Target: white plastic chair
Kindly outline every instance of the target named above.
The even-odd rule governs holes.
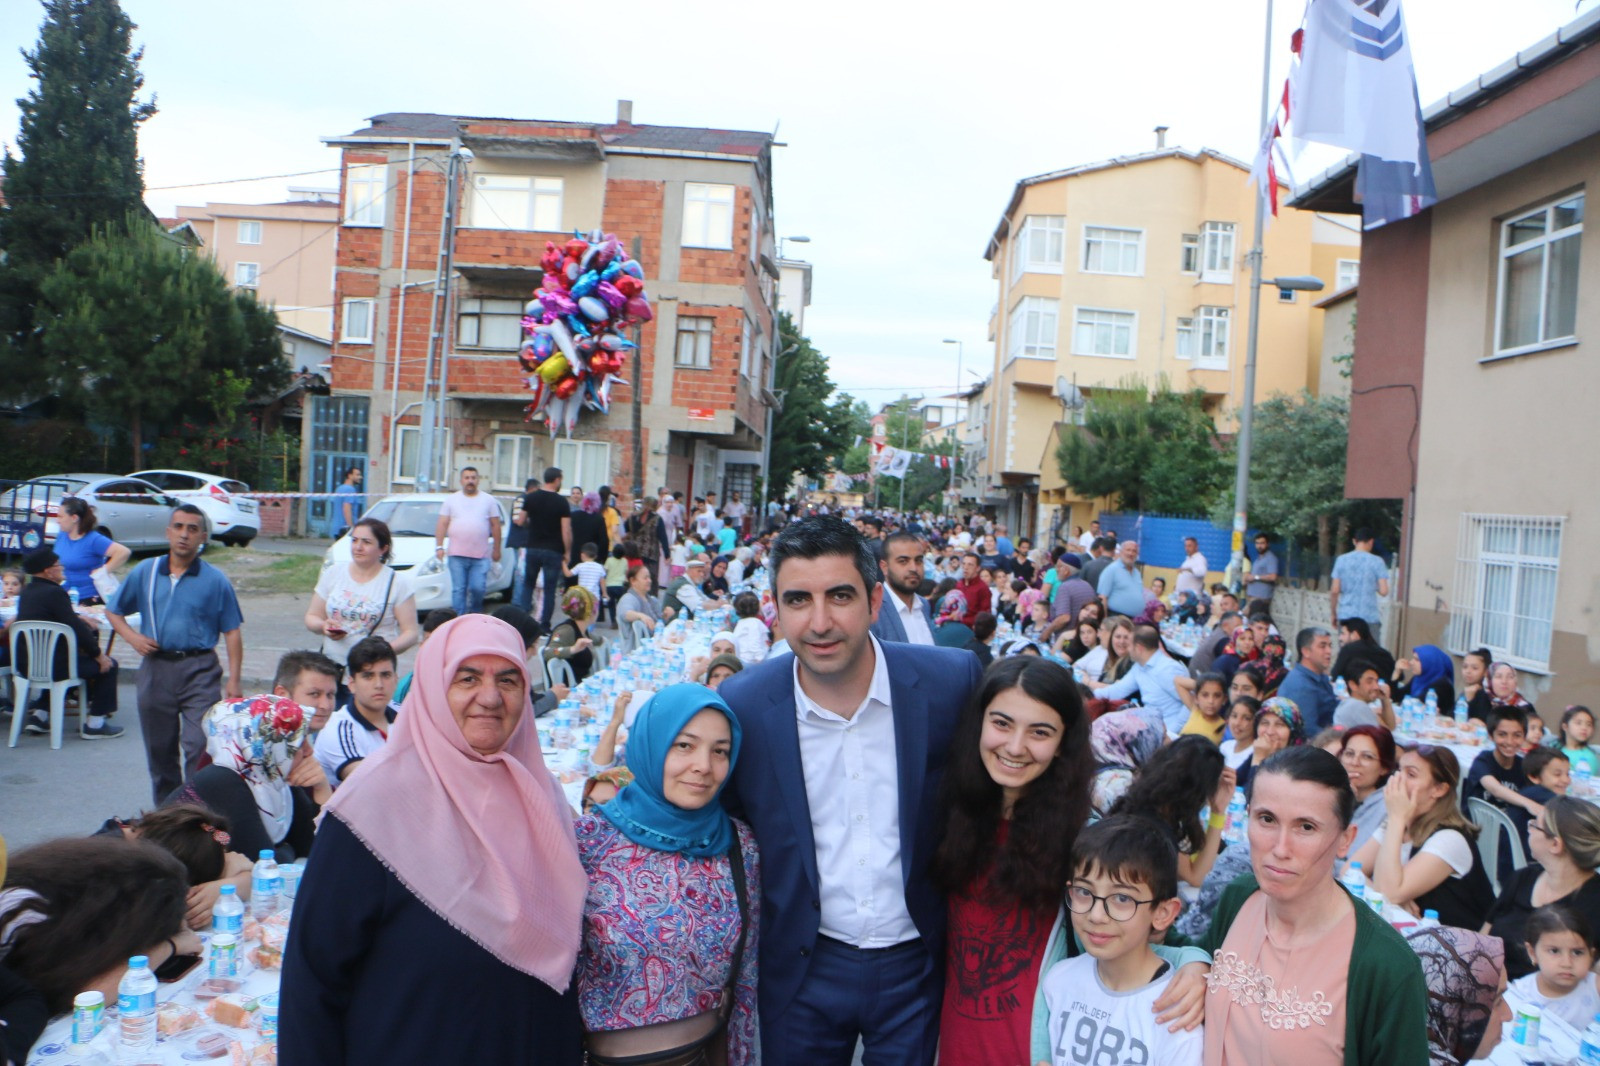
[[[545,665],[547,686],[552,687],[558,684],[564,685],[570,689],[576,686],[577,682],[574,672],[570,664],[566,660],[552,656],[546,659]]]
[[[627,632],[630,637],[628,650],[635,650],[647,644],[653,637],[653,628],[645,623],[636,620],[628,624]]]
[[[1481,858],[1496,896],[1501,892],[1498,861],[1502,833],[1509,845],[1513,869],[1520,870],[1527,866],[1527,860],[1519,833],[1510,818],[1495,806],[1480,798],[1468,798],[1468,808],[1471,819],[1480,829],[1477,843]]]
[[[80,703],[87,714],[88,702],[87,682],[78,675],[77,634],[71,627],[58,623],[43,621],[12,622],[8,629],[12,664],[20,662],[19,647],[26,642],[28,666],[26,673],[14,670],[14,706],[8,746],[15,748],[29,712],[30,690],[35,686],[49,690],[51,749],[61,748],[67,694],[76,686],[80,689]],[[68,678],[57,680],[52,675],[58,642],[66,640]]]

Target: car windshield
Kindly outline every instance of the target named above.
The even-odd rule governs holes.
[[[362,515],[383,521],[390,527],[391,535],[396,537],[409,536],[433,537],[442,502],[436,500],[426,501],[386,500],[376,504]]]

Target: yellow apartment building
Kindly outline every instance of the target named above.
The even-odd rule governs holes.
[[[986,249],[999,295],[989,325],[994,364],[983,397],[974,401],[968,495],[1020,533],[1046,536],[1055,523],[1086,524],[1099,502],[1072,498],[1053,462],[1056,442],[1082,418],[1071,402],[1134,377],[1152,385],[1164,374],[1176,389],[1201,388],[1220,431],[1231,434],[1242,390],[1249,298],[1249,252],[1254,202],[1246,165],[1216,151],[1164,148],[1019,180]],[[1264,239],[1263,277],[1314,275],[1325,281],[1323,296],[1358,283],[1361,230],[1358,217],[1283,209]],[[1318,294],[1263,290],[1256,398],[1317,389],[1323,376],[1323,312],[1314,307]]]

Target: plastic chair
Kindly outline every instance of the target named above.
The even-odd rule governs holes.
[[[51,749],[61,748],[67,694],[75,687],[80,689],[80,704],[88,711],[88,683],[78,675],[77,634],[71,627],[58,623],[42,621],[12,622],[8,630],[13,665],[20,662],[19,648],[26,641],[28,669],[26,673],[14,672],[14,707],[8,747],[15,747],[27,718],[30,690],[35,686],[49,690]],[[57,680],[52,675],[58,642],[66,640],[68,678]]]
[[[572,667],[566,660],[552,656],[545,661],[547,687],[552,687],[558,684],[564,685],[570,689],[578,684]]]
[[[1484,866],[1496,895],[1500,895],[1501,887],[1499,881],[1499,854],[1501,835],[1505,836],[1510,851],[1513,868],[1519,870],[1527,866],[1527,861],[1520,836],[1509,817],[1493,805],[1480,798],[1474,797],[1468,799],[1468,807],[1471,820],[1479,827],[1478,848]]]
[[[630,635],[629,650],[635,650],[647,644],[654,637],[653,628],[645,623],[638,621],[629,622],[627,631]]]

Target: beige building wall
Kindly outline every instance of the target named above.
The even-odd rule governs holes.
[[[1319,384],[1313,391],[1320,396],[1342,396],[1348,398],[1351,390],[1351,379],[1347,375],[1351,365],[1348,361],[1342,364],[1335,361],[1340,355],[1353,355],[1355,326],[1358,300],[1358,289],[1348,288],[1343,293],[1322,302],[1323,322],[1318,376]]]
[[[1463,513],[1486,513],[1520,517],[1563,516],[1550,674],[1523,674],[1524,691],[1543,709],[1593,701],[1600,675],[1600,517],[1590,498],[1600,478],[1594,406],[1600,383],[1600,301],[1583,298],[1600,284],[1600,243],[1588,232],[1581,237],[1576,342],[1527,355],[1483,361],[1493,352],[1500,220],[1578,190],[1600,188],[1600,137],[1594,137],[1446,201],[1433,208],[1424,371],[1412,573],[1406,585],[1409,610],[1404,643],[1441,643],[1456,590],[1456,557]]]
[[[282,324],[325,339],[331,339],[335,240],[339,209],[337,203],[312,201],[254,205],[209,203],[202,207],[178,207],[176,217],[189,221],[201,238],[204,252],[212,257],[231,286],[254,288],[263,302],[274,306]],[[255,281],[249,284],[252,263]]]

